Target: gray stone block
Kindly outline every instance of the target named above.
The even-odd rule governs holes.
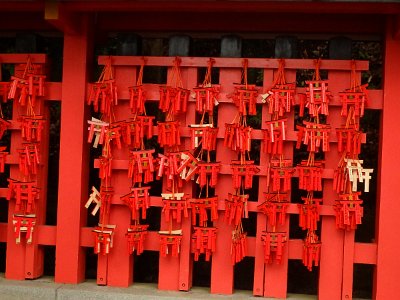
[[[229,35],[230,36],[226,36],[222,37],[221,42],[221,52],[220,56],[223,57],[241,57],[242,47],[242,40],[241,38],[237,36]]]

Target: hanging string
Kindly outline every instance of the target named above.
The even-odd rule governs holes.
[[[351,62],[351,90],[352,92],[356,92],[357,87],[359,87],[359,83],[357,79],[356,70],[356,62],[357,61],[353,60]]]
[[[212,82],[212,68],[215,62],[216,61],[212,58],[210,58],[207,63],[207,72],[206,70],[205,78],[203,82],[203,87],[211,86]]]
[[[32,71],[31,58],[28,54],[27,64],[26,62],[26,64],[22,78],[25,79],[27,74],[28,73]]]
[[[146,63],[146,58],[142,57],[142,60],[139,71],[136,85],[139,86],[141,86],[143,81],[143,77],[144,67]]]
[[[277,72],[272,85],[274,87],[277,85],[282,85],[286,84],[285,74],[284,70],[285,66],[285,60],[283,59],[279,59],[279,64]]]
[[[313,79],[317,81],[320,81],[321,79],[320,73],[321,59],[319,58],[315,60],[314,59],[315,69],[315,73]]]
[[[179,87],[181,88],[183,87],[182,78],[181,74],[180,67],[182,61],[180,57],[175,57],[174,61],[173,59],[173,64],[172,71],[168,85],[175,88]]]
[[[245,89],[248,89],[248,77],[247,73],[248,69],[248,59],[243,59],[242,64],[242,74],[241,78],[242,82],[245,86]]]

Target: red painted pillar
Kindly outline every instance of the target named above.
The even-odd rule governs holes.
[[[190,217],[187,219],[183,218],[181,225],[173,221],[172,229],[182,229],[182,238],[179,257],[175,257],[168,255],[165,257],[160,256],[159,261],[159,269],[158,288],[161,290],[179,290],[186,291],[191,288],[192,268],[192,260],[190,251],[191,233],[191,221]],[[188,56],[190,48],[190,38],[187,36],[172,36],[169,41],[169,56]],[[191,89],[197,85],[197,69],[193,68],[182,68],[181,73],[184,88]],[[184,115],[180,114],[175,119],[179,120],[182,128],[195,122],[195,110],[194,103],[189,102],[187,111]],[[184,184],[183,192],[191,197],[192,195],[192,185],[190,181],[189,183]],[[189,149],[190,139],[181,137],[181,149]],[[170,224],[165,221],[164,213],[161,217],[161,230],[168,230]],[[169,68],[167,82],[170,81],[171,76],[175,76],[172,72],[172,68]],[[163,183],[163,192],[166,192],[166,187]]]
[[[265,270],[264,247],[263,243],[261,239],[262,234],[267,228],[267,219],[266,215],[262,213],[257,213],[257,229],[255,247],[255,259],[253,295],[258,296],[264,296],[265,274]],[[264,202],[265,197],[263,193],[267,192],[267,176],[259,176],[258,206]],[[264,69],[264,81],[263,86],[269,86],[273,81],[273,69]],[[268,120],[268,109],[267,105],[263,105],[262,110],[262,117],[261,128],[265,129],[266,126],[264,122]],[[260,154],[260,166],[264,166],[268,165],[269,161],[269,155],[261,151]]]
[[[80,234],[82,226],[85,225],[86,213],[84,209],[84,204],[88,195],[88,151],[86,131],[87,108],[85,102],[87,75],[88,49],[90,51],[89,32],[89,18],[82,18],[82,29],[76,35],[64,34],[64,49],[61,116],[59,182],[57,221],[56,260],[55,281],[65,283],[77,283],[83,281],[85,276],[85,255],[84,250],[80,245]]]
[[[224,212],[219,212],[218,220],[214,224],[217,230],[216,250],[212,257],[211,276],[211,293],[216,294],[233,294],[234,269],[231,262],[230,250],[232,238],[232,226],[227,224],[224,220]],[[235,69],[220,69],[220,78],[219,82],[221,86],[221,93],[231,93],[234,89],[233,83],[240,82],[241,74],[241,69]],[[241,38],[234,36],[226,36],[221,41],[221,57],[241,57]],[[218,123],[219,131],[225,132],[225,123],[231,123],[237,112],[237,108],[231,103],[221,103],[218,107]],[[227,198],[229,192],[233,191],[232,182],[232,176],[228,174],[219,174],[218,183],[216,189],[219,200],[219,202]],[[229,165],[231,161],[237,159],[237,154],[233,151],[223,146],[223,140],[217,140],[216,161]]]
[[[399,77],[400,71],[400,40],[393,38],[394,22],[390,18],[387,25],[385,44],[384,92],[383,115],[381,126],[381,148],[379,178],[379,205],[377,235],[378,240],[376,277],[375,288],[375,299],[400,299],[400,291],[398,287],[398,278],[400,278],[400,261],[398,258],[398,253],[400,230],[400,218],[397,216],[400,209],[400,202],[395,200],[398,199],[398,188],[400,181],[400,161],[398,155],[398,146],[400,143],[400,135],[394,131],[398,125],[398,121],[400,109],[400,92],[399,87],[400,81]]]
[[[265,264],[264,275],[264,297],[279,298],[285,298],[287,295],[288,267],[289,262],[288,260],[288,256],[289,248],[287,242],[283,250],[283,255],[282,260],[280,264],[275,263],[269,264]],[[289,142],[285,142],[284,145],[283,155],[285,159],[293,159],[293,143]],[[288,214],[284,225],[277,225],[276,231],[280,232],[286,232],[288,240],[289,238],[290,218]],[[288,116],[287,128],[294,128],[294,112],[286,113],[287,118]],[[290,82],[294,82],[296,78],[296,71],[290,70],[286,72],[286,79]],[[267,225],[267,230],[272,231],[273,229],[271,225]],[[264,186],[264,187],[266,191],[266,186]]]

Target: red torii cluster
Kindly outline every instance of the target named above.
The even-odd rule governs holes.
[[[303,144],[308,146],[308,152],[317,152],[321,149],[324,153],[325,152],[329,151],[329,140],[331,127],[329,125],[309,122],[303,121],[304,126],[298,125],[296,127],[298,130],[298,136],[296,148],[299,149],[303,141]]]
[[[132,119],[116,122],[114,118],[113,106],[118,104],[118,97],[110,58],[107,62],[97,82],[91,85],[87,104],[93,104],[94,110],[102,112],[102,119],[91,118],[88,122],[88,143],[94,142],[94,146],[103,145],[102,154],[99,160],[99,177],[103,180],[99,191],[94,187],[85,207],[89,207],[91,203],[97,204],[92,212],[93,216],[100,210],[100,223],[93,231],[95,238],[95,253],[108,254],[113,245],[113,237],[116,225],[109,225],[109,212],[114,192],[111,184],[113,156],[112,152],[113,148],[122,149],[123,144],[133,148],[129,151],[130,155],[128,170],[128,177],[131,181],[132,185],[129,193],[120,197],[122,201],[129,207],[133,223],[128,227],[126,235],[128,248],[130,255],[135,250],[138,255],[142,253],[148,226],[140,224],[140,219],[146,219],[146,211],[150,204],[149,187],[140,185],[153,181],[155,169],[154,149],[144,150],[144,138],[152,138],[154,116],[146,116],[145,111],[145,93],[142,87],[143,63],[140,70],[136,86],[128,88],[130,96],[130,108],[134,115]]]
[[[193,89],[194,93],[195,93],[196,105],[196,111],[200,113],[202,113],[206,112],[212,115],[215,107],[218,103],[217,99],[219,98],[219,94],[220,90],[219,86],[217,86],[209,84],[203,84]]]
[[[42,132],[44,128],[45,120],[43,116],[37,115],[35,116],[21,116],[20,120],[21,134],[22,138],[28,142],[35,141],[40,142],[42,137]]]
[[[213,227],[193,227],[194,232],[192,234],[192,253],[194,253],[194,261],[198,261],[200,254],[205,254],[205,261],[209,261],[212,254],[216,249],[216,238],[217,228]]]
[[[361,152],[362,132],[358,130],[355,128],[345,128],[341,127],[343,128],[336,128],[337,139],[338,141],[337,148],[338,146],[338,152],[342,153],[345,152],[349,154],[351,156],[356,156],[360,154]]]
[[[26,66],[26,68],[22,76],[17,75],[11,76],[11,81],[9,85],[8,98],[9,99],[17,100],[21,106],[25,106],[29,102],[31,106],[35,106],[37,96],[38,97],[43,97],[45,94],[45,89],[44,85],[46,76],[41,74],[37,73],[36,66],[32,65],[29,57]]]
[[[266,215],[268,221],[267,230],[263,231],[261,235],[261,241],[264,247],[264,263],[270,264],[274,261],[279,264],[282,260],[284,253],[284,247],[288,239],[286,229],[279,231],[279,226],[284,226],[286,222],[286,213],[290,202],[288,194],[291,188],[291,179],[295,170],[292,166],[292,160],[284,158],[284,141],[286,140],[287,118],[284,117],[286,113],[290,112],[293,106],[296,92],[295,87],[296,83],[287,83],[285,77],[285,61],[280,59],[278,68],[271,88],[262,97],[262,103],[268,103],[268,112],[270,115],[270,120],[265,122],[265,125],[262,130],[263,134],[263,146],[262,150],[270,155],[267,171],[267,192],[265,193],[265,201],[258,206],[258,210]]]
[[[142,64],[141,64],[137,80],[136,86],[132,86],[128,87],[129,95],[129,101],[130,99],[129,105],[131,112],[135,115],[143,115],[145,112],[146,93],[142,85],[143,75],[144,68],[146,60],[143,58]]]
[[[141,148],[144,139],[151,139],[153,136],[153,123],[155,118],[154,116],[138,115],[133,119],[127,120],[121,123],[120,123],[122,138],[125,144],[134,148]]]
[[[295,96],[296,90],[295,92],[296,84],[294,83],[280,83],[282,84],[276,83],[271,89],[265,96],[266,100],[262,101],[268,103],[268,113],[271,115],[277,115],[281,118],[286,112],[290,112],[292,107],[295,105]],[[284,74],[281,75],[284,76]]]
[[[18,119],[20,123],[22,143],[20,148],[17,149],[20,175],[20,180],[9,178],[8,191],[6,199],[15,201],[15,210],[12,218],[16,242],[21,243],[21,234],[24,233],[26,243],[32,243],[34,228],[37,222],[36,208],[40,198],[40,190],[37,186],[37,179],[40,169],[40,155],[42,136],[46,121],[41,115],[37,114],[38,108],[41,104],[37,102],[42,99],[45,94],[45,81],[46,77],[43,73],[44,67],[38,64],[33,64],[30,57],[28,57],[27,63],[15,66],[15,73],[11,78],[10,82],[1,84],[1,93],[3,102],[9,100],[13,100],[19,108],[20,115]],[[6,147],[0,147],[0,171],[4,173],[4,164],[7,156]],[[0,118],[0,139],[11,124],[7,121]],[[21,115],[22,109],[26,109],[26,113]]]
[[[313,265],[318,267],[319,263],[321,250],[321,243],[319,240],[317,235],[313,231],[309,231],[303,245],[303,260],[302,258],[303,263],[307,268],[310,272],[312,269]]]
[[[364,192],[369,192],[369,183],[373,169],[365,169],[362,165],[363,161],[358,159],[361,150],[362,132],[359,130],[360,126],[360,119],[364,114],[365,105],[368,97],[366,89],[367,85],[359,85],[357,78],[355,62],[353,60],[351,75],[351,87],[340,93],[339,94],[342,104],[341,116],[346,117],[346,123],[336,130],[338,141],[338,151],[342,153],[342,157],[334,173],[333,189],[338,193],[338,200],[336,200],[334,207],[336,215],[336,224],[338,229],[354,230],[361,222],[363,214],[362,201],[359,197],[361,193],[357,191],[358,187],[358,183],[364,183]]]
[[[147,232],[149,225],[131,225],[127,230],[126,236],[127,238],[127,245],[129,254],[131,254],[136,250],[137,255],[140,255],[144,250],[144,242],[147,235]]]
[[[248,218],[248,210],[247,203],[249,196],[250,195],[233,195],[232,193],[228,193],[228,199],[225,199],[225,220],[228,224],[232,224],[237,226],[240,225],[242,217],[247,218]]]
[[[252,187],[253,183],[253,178],[255,174],[259,173],[260,169],[254,164],[254,161],[243,161],[235,160],[231,162],[231,163],[233,186],[234,189],[238,189],[241,187],[245,188],[243,189],[248,189]]]
[[[241,125],[238,123],[233,123],[229,124],[225,124],[224,146],[230,148],[231,150],[243,153],[247,151],[248,153],[251,149],[251,137],[252,127],[248,126]]]
[[[312,191],[322,191],[322,179],[323,167],[324,161],[315,161],[311,167],[308,161],[302,160],[300,164],[296,166],[296,170],[298,174],[299,178],[299,189],[305,190],[309,192]]]
[[[170,147],[179,146],[181,142],[180,141],[180,122],[178,121],[168,121],[164,122],[157,122],[158,126],[158,138],[157,140],[161,147]]]
[[[199,216],[198,223],[201,226],[207,227],[208,215],[207,211],[208,212],[209,212],[211,217],[211,221],[216,221],[218,218],[218,197],[214,196],[215,197],[197,198],[192,198],[191,201],[192,223],[192,225],[197,225],[196,216]]]
[[[130,151],[129,160],[128,173],[128,177],[131,178],[133,183],[148,183],[153,181],[153,175],[155,170],[153,154],[155,153],[155,149],[145,150]]]
[[[287,241],[287,233],[285,232],[269,232],[263,231],[261,238],[263,242],[264,246],[264,261],[271,264],[274,259],[278,264],[281,263],[283,254],[283,248]]]
[[[360,192],[354,192],[346,194],[339,194],[339,199],[335,201],[334,209],[336,216],[336,225],[338,229],[343,229],[352,230],[356,229],[358,225],[362,223],[363,211],[363,207],[361,206],[363,202],[361,199],[359,199]]]
[[[187,103],[189,99],[190,94],[189,90],[178,87],[164,86],[166,87],[160,87],[160,96],[159,107],[162,112],[169,112],[173,114],[181,113],[182,112],[186,112],[187,108]]]
[[[286,192],[291,190],[291,179],[295,171],[292,165],[292,159],[271,159],[267,173],[267,188],[271,187],[272,192]]]
[[[113,70],[111,64],[111,57],[107,62],[101,73],[97,82],[91,83],[89,87],[90,91],[87,100],[87,105],[93,105],[94,112],[99,112],[104,115],[108,118],[111,118],[112,114],[112,107],[118,104],[118,95],[116,83],[113,77]]]
[[[216,145],[217,135],[219,128],[213,128],[212,124],[191,124],[193,125],[189,125],[189,127],[191,135],[191,149],[193,150],[200,146],[200,142],[203,150],[212,151],[216,150]]]
[[[274,155],[283,155],[283,143],[286,139],[286,127],[287,119],[280,119],[278,120],[269,121],[265,122],[266,126],[266,129],[263,129],[263,152],[268,153]]]
[[[352,118],[356,118],[363,117],[365,108],[365,105],[368,100],[367,89],[368,84],[362,85],[358,85],[357,82],[354,82],[355,78],[353,78],[353,85],[351,88],[339,93],[342,104],[341,116],[347,117],[349,113],[353,114]]]
[[[31,175],[37,175],[39,163],[40,163],[38,144],[39,143],[24,143],[22,144],[23,148],[17,149],[17,151],[19,155],[19,169],[21,173],[25,176],[29,177]]]
[[[298,204],[299,212],[299,225],[303,230],[314,231],[317,229],[317,222],[319,221],[320,217],[320,206],[322,202],[322,199],[312,198],[314,197],[301,197],[301,198],[304,203],[305,204]]]
[[[228,96],[228,97],[232,98],[233,103],[237,106],[239,113],[244,116],[251,115],[256,115],[257,111],[256,110],[257,99],[258,95],[258,91],[255,85],[241,84],[236,84],[234,87],[234,93]]]
[[[180,252],[180,248],[182,237],[182,230],[175,230],[170,232],[166,231],[159,231],[160,247],[160,256],[165,257],[170,254],[171,254],[172,257],[178,257]]]
[[[329,115],[329,101],[332,96],[328,89],[328,81],[317,79],[319,80],[306,81],[307,87],[306,91],[306,95],[302,95],[298,98],[300,98],[300,112],[299,114],[301,117],[304,116],[304,109],[308,107],[308,112],[311,116],[315,117],[319,115]]]
[[[176,222],[181,223],[183,217],[188,219],[189,213],[188,211],[190,207],[189,198],[183,193],[162,193],[161,196],[162,196],[163,206],[162,212],[165,216],[165,220],[168,224],[172,220],[176,220]]]
[[[289,203],[290,205],[289,196],[287,193],[265,193],[265,200],[262,204],[258,205],[258,210],[263,213],[267,216],[269,225],[272,227],[279,225],[284,225],[286,220],[286,214]]]
[[[146,219],[146,212],[150,205],[150,198],[149,194],[150,186],[145,186],[143,187],[139,187],[131,188],[131,192],[119,198],[130,208],[132,220]]]

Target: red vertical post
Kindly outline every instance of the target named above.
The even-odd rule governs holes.
[[[255,247],[255,259],[254,276],[253,295],[258,296],[264,296],[264,276],[265,271],[264,246],[262,240],[261,241],[262,232],[267,229],[267,216],[261,213],[257,213],[257,229]],[[259,176],[258,205],[262,204],[265,198],[264,193],[267,192],[267,176]],[[263,81],[264,91],[270,86],[273,81],[273,69],[264,69],[264,76]],[[262,115],[261,125],[264,130],[266,126],[265,121],[269,120],[268,115],[268,109],[267,105],[263,105],[262,110]],[[264,166],[268,165],[269,161],[269,157],[265,152],[260,151],[260,165]]]
[[[189,213],[189,218],[182,218],[182,230],[183,234],[181,244],[181,249],[179,267],[179,290],[187,291],[191,288],[192,282],[192,263],[193,265],[191,254],[191,231],[192,227],[191,222],[191,216]],[[183,85],[190,89],[198,85],[198,73],[196,68],[188,68],[182,72]],[[195,123],[196,112],[195,109],[195,102],[188,102],[187,112],[185,114],[185,126]],[[184,184],[184,193],[192,197],[192,192],[193,188],[191,183]],[[190,149],[190,138],[185,138],[184,143],[184,149]]]
[[[320,299],[340,299],[342,295],[343,270],[344,256],[344,234],[343,230],[337,230],[335,222],[335,218],[329,217],[323,217],[321,224],[321,252],[318,295]],[[342,91],[350,86],[350,71],[343,72],[329,71],[328,77],[329,81],[329,89],[334,95]],[[325,154],[325,169],[335,169],[337,166],[341,157],[337,149],[337,144],[330,143],[330,152]],[[323,180],[323,205],[334,205],[337,194],[333,189],[333,180]],[[332,127],[339,126],[343,121],[340,112],[340,107],[329,106],[329,111],[328,122]]]
[[[61,115],[60,152],[58,205],[57,218],[56,259],[55,282],[76,283],[84,281],[85,267],[85,251],[80,245],[80,232],[86,218],[86,212],[83,207],[88,195],[88,147],[86,142],[87,122],[87,110],[85,102],[87,78],[88,51],[90,50],[89,31],[89,19],[84,17],[82,21],[82,27],[79,33],[75,35],[69,34],[64,35],[62,96]]]
[[[399,236],[400,220],[397,213],[400,209],[400,202],[394,200],[398,195],[398,188],[400,180],[400,161],[398,157],[398,146],[400,143],[400,135],[393,132],[398,124],[400,105],[399,99],[400,95],[399,85],[400,81],[398,75],[400,72],[400,40],[393,37],[394,23],[390,17],[387,24],[385,43],[384,91],[383,112],[381,127],[381,144],[379,182],[379,206],[377,233],[378,242],[377,257],[377,270],[376,268],[374,299],[396,299],[400,298],[400,292],[398,288],[397,278],[400,278],[400,261],[398,258],[398,249],[400,245],[398,237]]]
[[[217,229],[216,250],[212,257],[211,276],[211,293],[220,294],[233,294],[234,266],[232,266],[230,252],[232,237],[231,235],[232,227],[224,221],[224,213],[219,212],[219,218],[214,224]],[[233,83],[237,83],[241,81],[241,69],[220,69],[220,78],[219,82],[221,86],[221,93],[231,94],[234,89]],[[233,36],[227,36],[221,39],[221,57],[241,57],[241,38]],[[231,103],[221,103],[218,107],[218,126],[223,133],[225,129],[225,123],[231,123],[237,113],[237,108]],[[229,192],[233,190],[232,178],[229,174],[224,175],[220,174],[216,188],[216,193],[219,197],[219,201],[224,201]],[[229,165],[231,161],[237,159],[237,154],[229,149],[223,146],[223,140],[217,140],[216,161]]]
[[[181,224],[178,224],[172,220],[173,229],[181,228],[183,236],[181,243],[181,250],[178,258],[170,255],[159,258],[159,273],[158,288],[164,290],[187,290],[192,283],[188,281],[191,277],[190,268],[191,264],[190,257],[190,247],[191,229],[190,220],[183,219]],[[190,38],[187,36],[172,36],[169,41],[169,56],[188,56],[189,52]],[[189,76],[193,76],[195,72],[193,69],[188,70],[184,68],[182,71],[182,83],[184,88],[191,89],[198,83],[191,79],[197,79],[197,76],[189,79]],[[194,107],[189,105],[187,114],[192,114],[193,119],[190,120],[188,116],[184,117],[185,116],[178,115],[176,119],[180,121],[181,128],[187,126],[187,121],[194,121]],[[168,230],[169,225],[165,220],[164,213],[161,216],[161,230]],[[177,76],[172,74],[172,68],[169,68],[168,73],[168,78],[167,83],[169,82],[172,76]],[[191,193],[191,187],[190,189],[186,183],[184,191],[186,193]],[[187,142],[182,139],[181,142],[182,143],[181,148],[183,151],[183,146],[188,146]],[[165,193],[165,187],[163,183],[163,190]],[[188,111],[192,108],[193,112]]]
[[[35,204],[36,223],[34,227],[33,238],[31,244],[27,244],[24,235],[22,235],[21,243],[16,245],[13,222],[13,216],[15,212],[15,201],[10,201],[9,207],[7,237],[6,278],[11,279],[34,279],[43,275],[44,259],[44,255],[43,248],[39,246],[37,238],[38,234],[38,226],[44,224],[46,215],[47,174],[48,142],[48,110],[44,103],[44,99],[38,99],[34,108],[37,115],[43,115],[47,120],[44,125],[42,138],[39,149],[41,163],[38,168],[37,176],[35,178],[36,184],[40,189],[40,193],[39,198]],[[10,153],[17,155],[17,149],[21,147],[22,140],[20,131],[14,131],[11,137],[11,142]],[[24,52],[27,50],[25,44],[27,40],[35,47],[35,35],[26,35],[16,40],[17,50]],[[10,178],[21,180],[27,179],[21,173],[18,166],[14,164],[10,166]],[[24,110],[20,105],[16,99],[13,103],[13,120],[17,121]],[[17,65],[15,69],[15,73],[22,72],[24,67]],[[40,69],[43,73],[46,68],[42,64]]]
[[[264,293],[264,297],[286,298],[287,290],[288,268],[288,254],[289,248],[287,242],[283,250],[283,255],[282,260],[280,264],[274,263],[265,265]],[[284,147],[284,157],[293,160],[293,142],[285,142]],[[285,224],[281,226],[277,226],[277,231],[287,232],[287,237],[289,237],[289,225],[290,219],[288,214]],[[288,115],[287,129],[294,128],[294,112],[292,111],[286,115]],[[296,71],[292,70],[286,72],[286,78],[288,82],[294,82],[296,79]],[[268,230],[272,232],[272,227],[268,225]]]
[[[174,257],[171,255],[167,255],[165,258],[160,255],[159,260],[159,267],[158,288],[162,290],[179,290],[179,271],[180,257],[183,253],[180,253],[179,257]],[[165,220],[165,215],[161,213],[161,219],[160,230],[169,230],[169,224]],[[172,68],[168,68],[168,78],[172,77]],[[163,192],[166,192],[166,182],[167,181],[163,180]],[[176,229],[177,223],[172,220],[171,221],[173,225],[173,229]],[[181,122],[181,127],[184,126]],[[169,79],[166,81],[169,82]]]
[[[216,250],[212,257],[211,280],[211,293],[220,294],[232,294],[233,290],[233,277],[234,269],[231,263],[230,249],[231,245],[231,235],[232,227],[224,221],[224,213],[220,211],[218,219],[214,224],[217,230]],[[221,93],[229,93],[233,91],[233,82],[240,82],[241,71],[237,69],[220,69],[220,75]],[[218,124],[219,130],[223,132],[225,128],[225,123],[231,123],[237,112],[237,108],[231,103],[221,103],[218,108]],[[233,190],[232,180],[232,176],[228,174],[219,174],[218,183],[216,187],[216,193],[221,201],[227,197],[229,192]],[[231,161],[237,158],[236,153],[229,149],[223,146],[223,140],[218,140],[217,144],[216,161],[229,165]]]
[[[6,268],[5,277],[8,279],[22,280],[25,279],[25,255],[26,245],[23,237],[20,244],[16,244],[14,232],[13,221],[13,216],[15,209],[15,201],[9,201],[8,216],[7,239],[7,245]],[[11,140],[10,153],[17,153],[17,149],[21,147],[21,131],[17,131],[12,133]],[[10,178],[18,178],[20,175],[20,173],[18,165],[10,165]],[[19,106],[16,100],[13,103],[13,120],[17,120],[19,116]]]
[[[37,186],[41,188],[40,193],[36,208],[36,229],[41,225],[45,224],[46,218],[47,187],[49,144],[49,117],[50,117],[48,108],[43,99],[39,105],[37,113],[43,115],[45,122],[43,130],[43,137],[40,143],[40,157],[41,163],[39,167],[37,178]],[[34,238],[32,244],[26,244],[25,265],[25,278],[34,279],[43,275],[44,265],[44,249],[37,243],[38,230],[34,230]]]
[[[127,241],[125,235],[131,223],[131,213],[129,209],[126,205],[116,204],[111,203],[109,222],[110,225],[116,225],[113,240],[113,246],[106,259],[100,254],[98,254],[98,271],[104,270],[103,264],[107,263],[106,271],[107,269],[106,282],[99,282],[100,275],[103,275],[98,272],[98,283],[110,286],[127,287],[133,283],[133,256],[134,254],[130,255],[127,250]],[[117,86],[120,96],[124,91],[128,91],[128,87],[136,84],[136,69],[129,66],[117,66],[113,68]],[[127,194],[130,190],[131,184],[126,171],[116,170],[112,170],[111,185],[114,189],[114,195],[113,199],[119,199],[120,196]],[[119,100],[118,106],[114,108],[116,121],[127,120],[132,116],[129,108],[129,101],[123,100]],[[116,146],[112,145],[113,160],[127,159],[129,155],[128,146],[121,149],[116,149]]]

